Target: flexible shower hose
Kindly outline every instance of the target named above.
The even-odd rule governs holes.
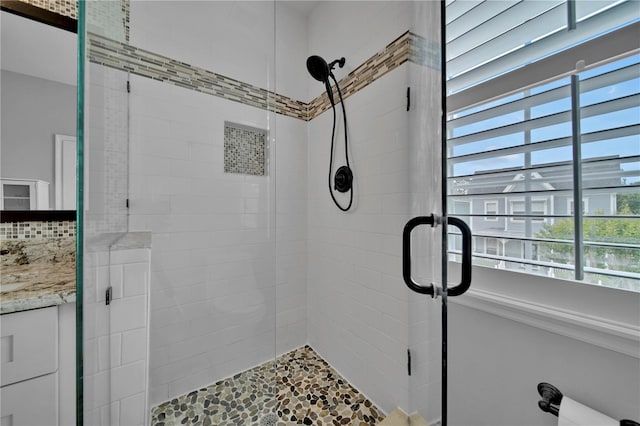
[[[333,97],[329,95],[331,102],[333,113],[333,120],[331,144],[330,160],[328,178],[328,185],[330,194],[334,203],[341,211],[346,212],[351,208],[353,201],[353,179],[352,179],[349,191],[350,195],[349,203],[346,208],[341,206],[336,199],[331,186],[332,181],[333,159],[336,122],[336,109],[333,101]],[[343,98],[337,81],[333,73],[329,73],[335,84],[338,92],[343,113],[345,141],[345,150],[346,168],[350,171],[348,148],[347,121]],[[327,84],[328,93],[330,94],[330,88]]]

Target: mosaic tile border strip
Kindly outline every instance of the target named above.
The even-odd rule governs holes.
[[[339,82],[344,99],[356,93],[408,61],[420,65],[440,70],[440,48],[438,44],[430,42],[425,38],[407,31],[380,51],[374,55],[350,73]],[[323,93],[308,104],[308,122],[331,107],[327,94]],[[334,93],[338,93],[334,85],[332,86]]]
[[[23,3],[28,4],[66,17],[71,18],[77,21],[78,17],[78,0],[17,0]],[[120,7],[122,19],[122,26],[124,33],[125,41],[129,42],[130,24],[130,0],[120,0]]]
[[[263,426],[268,425],[287,426],[293,424],[316,425],[354,425],[359,426],[378,425],[384,418],[382,411],[350,384],[308,345],[285,354],[272,361],[242,372],[211,385],[188,393],[163,403],[152,409],[151,426],[165,426],[181,424],[192,424],[205,426],[214,425]]]
[[[0,240],[42,239],[66,237],[76,237],[76,221],[28,221],[26,222],[6,222],[0,223]]]
[[[409,43],[411,33],[408,31],[389,44],[382,50],[378,52],[339,81],[344,100],[383,76],[389,72],[395,69],[409,60]],[[317,97],[309,103],[308,114],[308,120],[313,119],[331,107],[327,94],[323,93],[322,95]],[[338,93],[334,85],[333,87],[334,93]]]
[[[279,114],[307,121],[311,120],[331,107],[327,94],[323,93],[308,104],[237,80],[129,45],[130,21],[130,0],[120,0],[125,42],[122,43],[94,33],[88,33],[89,47],[89,58],[91,62],[205,93],[266,110],[272,110]],[[435,68],[439,67],[439,46],[422,37],[407,31],[359,66],[340,81],[344,99],[361,90],[407,61]],[[19,0],[23,2],[77,20],[78,8],[77,0]]]
[[[78,0],[18,0],[23,3],[24,3],[64,16],[77,20],[78,12]]]
[[[91,62],[113,68],[129,72],[133,74],[176,85],[180,87],[212,95],[258,108],[268,110],[274,110],[278,113],[305,120],[307,116],[306,104],[278,94],[202,68],[197,67],[123,43],[106,38],[96,34],[90,33],[88,38],[89,42],[89,58]]]
[[[324,93],[313,100],[308,104],[202,68],[197,67],[123,43],[90,32],[89,37],[89,58],[91,62],[171,84],[188,89],[208,94],[302,120],[309,121],[330,108],[328,96]],[[345,99],[387,74],[408,61],[435,68],[439,66],[439,47],[423,38],[407,31],[358,67],[339,82]]]

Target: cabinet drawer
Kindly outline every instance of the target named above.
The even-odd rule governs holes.
[[[46,308],[8,314],[0,316],[0,324],[1,338],[0,343],[1,363],[0,367],[2,371],[0,383],[4,386],[24,380],[55,372],[58,364],[58,321],[57,306]]]
[[[54,426],[58,424],[58,416],[57,373],[44,376],[3,387],[0,391],[1,407],[0,413],[2,425],[21,426],[28,426],[43,425]]]

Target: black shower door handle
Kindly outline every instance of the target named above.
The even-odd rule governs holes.
[[[469,288],[471,283],[472,269],[472,234],[470,229],[464,221],[455,217],[448,217],[447,220],[448,225],[454,226],[460,230],[462,237],[462,266],[461,280],[459,284],[453,287],[449,287],[447,292],[448,296],[458,296],[466,292]]]
[[[410,219],[405,225],[403,232],[403,245],[402,252],[403,274],[403,279],[408,287],[416,293],[434,295],[434,287],[432,283],[427,286],[423,286],[414,281],[412,277],[411,270],[411,233],[417,226],[424,225],[436,226],[436,219],[434,214],[427,216],[420,216]]]
[[[406,224],[403,231],[403,248],[402,252],[403,272],[403,278],[407,286],[412,290],[421,294],[428,294],[433,296],[435,291],[433,284],[426,286],[421,285],[414,281],[412,276],[411,259],[411,233],[417,226],[424,225],[437,226],[437,221],[435,215],[427,216],[420,216],[410,219]],[[471,231],[465,222],[458,218],[454,217],[447,217],[447,223],[459,229],[462,236],[462,271],[461,282],[457,285],[448,289],[447,294],[450,296],[457,296],[466,292],[469,288],[471,283],[472,251],[472,236]]]

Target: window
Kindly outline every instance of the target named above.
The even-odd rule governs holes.
[[[511,222],[525,222],[528,218],[533,221],[540,222],[544,222],[547,211],[547,199],[535,199],[531,200],[519,199],[510,199],[510,215],[513,217],[509,218]],[[526,210],[528,206],[529,211]]]
[[[472,213],[471,208],[471,203],[468,201],[457,200],[459,201],[454,201],[454,203],[452,207],[452,210],[457,214],[468,214]]]
[[[494,238],[486,238],[485,241],[486,246],[485,250],[486,254],[496,256],[498,253],[498,241]]]
[[[454,0],[447,3],[448,138],[447,147],[448,198],[453,202],[484,203],[484,213],[455,214],[467,221],[485,250],[474,252],[474,264],[514,270],[640,291],[640,57],[637,53],[637,34],[640,29],[640,9],[634,1],[543,1],[527,0],[511,3],[490,0],[479,3]],[[472,217],[482,217],[484,222],[498,221],[500,203],[508,219],[503,226],[483,225]],[[573,200],[582,200],[582,209],[575,209]],[[454,241],[460,237],[452,232],[450,239]]]
[[[574,209],[574,201],[573,199],[569,199],[568,201],[567,199],[567,210],[568,214],[572,216],[575,214]],[[589,207],[588,199],[583,199],[582,202],[582,213],[583,215],[588,214],[588,205]]]
[[[498,221],[498,217],[496,216],[499,212],[498,207],[498,201],[485,201],[484,204],[484,216],[485,214],[484,220],[487,221]]]

